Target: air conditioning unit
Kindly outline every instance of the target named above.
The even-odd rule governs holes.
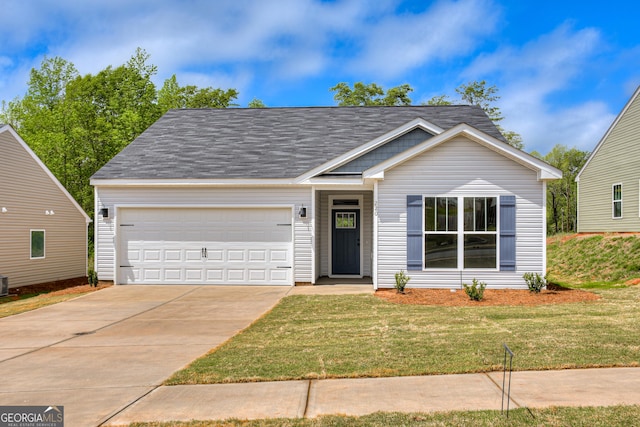
[[[9,288],[8,277],[0,275],[0,297],[3,296],[7,296],[9,292]]]

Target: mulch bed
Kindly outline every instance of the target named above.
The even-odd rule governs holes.
[[[527,290],[497,289],[485,289],[483,300],[479,301],[473,301],[468,297],[463,289],[452,290],[448,289],[421,289],[409,288],[405,289],[405,294],[400,294],[394,289],[380,289],[374,294],[378,297],[393,303],[419,305],[456,306],[499,306],[503,305],[510,306],[528,306],[548,304],[557,304],[596,301],[602,297],[594,293],[582,290],[564,288],[550,283],[547,288],[536,294]]]
[[[80,277],[71,279],[55,281],[13,288],[9,288],[9,296],[2,299],[7,298],[11,300],[16,300],[25,295],[43,294],[54,295],[78,294],[100,289],[111,286],[111,282],[99,282],[97,287],[92,287],[89,285],[86,277]]]

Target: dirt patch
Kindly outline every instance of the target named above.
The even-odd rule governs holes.
[[[513,306],[522,305],[527,306],[547,304],[557,304],[596,301],[601,296],[588,291],[564,288],[556,285],[548,285],[547,289],[542,290],[538,295],[527,290],[497,289],[485,289],[483,301],[472,301],[466,294],[464,290],[460,289],[453,291],[449,289],[405,289],[405,294],[400,294],[394,289],[380,289],[374,294],[378,297],[393,303],[419,305],[460,306],[497,306],[504,305]]]
[[[28,295],[47,294],[52,296],[56,295],[77,294],[88,292],[94,290],[98,290],[112,285],[112,282],[99,282],[97,287],[92,287],[89,285],[86,277],[79,277],[71,279],[55,281],[13,288],[9,289],[9,298],[13,300],[19,299],[21,296]]]

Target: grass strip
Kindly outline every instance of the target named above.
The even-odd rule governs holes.
[[[76,298],[89,292],[81,293],[59,295],[53,295],[43,294],[10,302],[0,303],[0,318],[6,317],[37,309],[43,307]]]
[[[228,427],[358,427],[419,426],[417,427],[439,426],[517,427],[522,426],[573,426],[608,427],[637,425],[640,414],[640,405],[627,406],[597,407],[557,407],[528,410],[524,408],[510,410],[508,418],[499,411],[476,411],[429,413],[388,413],[380,412],[360,417],[342,416],[323,416],[312,419],[286,419],[242,420],[234,419],[222,421],[160,422],[130,424],[130,427],[208,427],[213,426]]]

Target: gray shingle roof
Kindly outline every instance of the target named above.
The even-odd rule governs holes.
[[[500,140],[505,139],[480,107],[463,105],[453,106],[351,107],[305,107],[250,109],[182,109],[169,111],[94,175],[93,179],[152,179],[293,178],[405,124],[417,118],[421,118],[446,130],[461,123],[466,123]]]

